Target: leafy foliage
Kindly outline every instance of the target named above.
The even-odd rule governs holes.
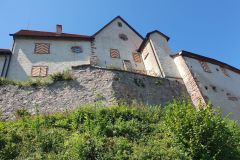
[[[221,118],[221,114],[217,111],[210,108],[196,110],[190,103],[182,102],[183,103],[171,102],[163,110],[158,106],[130,106],[124,105],[109,107],[100,107],[97,105],[81,107],[75,111],[42,116],[38,115],[30,117],[25,110],[18,111],[19,119],[15,121],[0,122],[0,159],[92,159],[151,159],[240,159],[240,130],[236,123],[226,118]]]

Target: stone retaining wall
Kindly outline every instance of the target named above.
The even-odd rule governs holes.
[[[27,109],[30,113],[34,114],[37,108],[43,114],[68,110],[70,110],[87,103],[93,103],[99,101],[107,105],[118,102],[118,100],[123,100],[130,103],[133,102],[155,105],[163,105],[174,98],[180,99],[187,94],[185,87],[181,81],[163,79],[124,71],[96,68],[98,67],[85,66],[73,67],[73,74],[76,78],[76,80],[70,81],[59,81],[49,85],[32,87],[20,87],[12,85],[4,85],[0,86],[0,105],[1,119],[12,119],[16,110],[22,108]]]

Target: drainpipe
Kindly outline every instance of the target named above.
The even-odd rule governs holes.
[[[2,71],[1,72],[1,77],[3,77],[4,72],[6,64],[7,59],[7,55],[4,55],[5,58]]]

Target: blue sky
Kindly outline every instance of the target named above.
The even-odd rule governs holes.
[[[171,38],[169,42],[172,51],[176,52],[180,50],[185,50],[220,60],[240,69],[240,0],[203,0],[199,1],[191,0],[84,0],[6,0],[2,0],[0,14],[0,48],[11,48],[12,44],[12,37],[9,36],[9,33],[13,33],[21,29],[26,29],[48,31],[55,31],[55,24],[63,24],[63,32],[90,35],[94,33],[116,16],[120,15],[141,34],[145,36],[147,32],[157,29],[167,35]]]

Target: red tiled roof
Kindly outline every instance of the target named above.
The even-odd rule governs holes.
[[[8,49],[1,49],[0,47],[0,54],[11,54],[12,52]]]
[[[33,37],[38,38],[52,38],[56,39],[54,38],[61,39],[69,39],[86,40],[92,40],[95,38],[91,36],[81,35],[74,34],[62,33],[50,32],[39,31],[29,30],[21,30],[13,34],[10,34],[11,36],[16,37],[30,37],[35,38]]]

